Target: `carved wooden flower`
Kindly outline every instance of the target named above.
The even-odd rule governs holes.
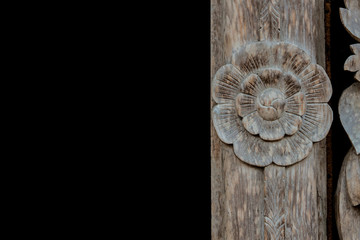
[[[332,93],[332,89],[330,81],[322,67],[312,63],[309,55],[294,45],[286,43],[274,43],[258,42],[247,45],[233,54],[232,64],[227,64],[219,69],[214,78],[212,88],[212,96],[217,104],[213,109],[212,113],[214,126],[220,139],[227,144],[233,144],[235,154],[243,161],[256,166],[266,166],[273,163],[284,166],[293,164],[303,159],[310,153],[313,143],[322,140],[328,133],[333,118],[332,109],[327,105]]]
[[[344,65],[344,70],[350,71],[352,72],[356,72],[355,77],[356,80],[360,81],[360,44],[354,44],[350,46],[352,51],[355,55],[350,56],[346,61]]]

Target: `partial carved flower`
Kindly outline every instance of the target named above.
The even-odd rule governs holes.
[[[235,154],[243,161],[256,166],[266,166],[273,163],[284,166],[290,165],[302,160],[310,153],[313,143],[322,140],[328,133],[333,117],[331,108],[327,104],[332,94],[332,90],[330,81],[322,67],[312,63],[309,54],[292,44],[284,43],[274,43],[258,42],[246,45],[233,55],[232,63],[221,67],[215,75],[212,87],[212,96],[217,104],[213,109],[213,123],[220,139],[227,144],[233,144]]]
[[[350,71],[352,72],[356,72],[355,77],[356,80],[360,81],[360,44],[352,44],[354,45],[350,45],[352,51],[355,55],[350,56],[346,61],[344,65],[344,70]]]

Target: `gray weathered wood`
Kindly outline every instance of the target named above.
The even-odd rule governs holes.
[[[344,0],[345,4],[347,8],[348,9],[340,8],[340,14],[341,20],[346,29],[356,40],[360,42],[360,1],[358,0]]]
[[[339,112],[341,122],[353,145],[346,156],[340,174],[335,199],[336,221],[340,239],[347,240],[360,239],[360,154],[360,83],[356,82],[344,91],[339,102]],[[347,31],[358,41],[360,41],[360,0],[345,0],[346,9],[340,9],[340,13],[341,19]],[[354,44],[350,46],[354,54],[347,59],[344,65],[344,70],[356,72],[355,79],[360,81],[360,44]]]
[[[307,0],[211,0],[211,68],[212,90],[211,106],[213,113],[211,128],[212,240],[252,239],[326,239],[326,160],[325,137],[332,120],[332,112],[326,103],[331,95],[331,85],[323,69],[325,63],[324,18],[323,1]],[[253,96],[261,87],[261,83],[266,87],[258,95]],[[256,112],[261,118],[252,119],[250,115]],[[243,122],[246,116],[250,116],[245,122],[246,128]],[[272,88],[280,91],[269,89],[275,84],[280,84]],[[262,121],[258,126],[254,121]],[[284,129],[277,128],[280,124]]]
[[[360,44],[354,44],[350,46],[352,51],[354,54],[347,59],[344,65],[344,70],[350,71],[352,72],[356,72],[355,76],[353,77],[357,80],[360,81]],[[359,27],[360,29],[360,26]]]
[[[360,81],[353,84],[342,93],[339,103],[339,110],[340,118],[341,122],[351,141],[358,155],[360,152]]]
[[[286,208],[285,196],[286,186],[286,172],[285,167],[281,167],[273,165],[264,168],[265,182],[265,189],[264,187],[265,201],[264,223],[265,229],[265,239],[285,239],[285,230]]]
[[[336,221],[340,239],[345,240],[351,240],[360,239],[360,208],[358,200],[359,199],[360,179],[360,156],[356,154],[354,148],[351,148],[346,156],[340,173],[335,199]]]

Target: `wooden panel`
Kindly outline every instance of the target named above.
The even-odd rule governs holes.
[[[315,132],[303,130],[302,138],[307,132],[314,142],[307,158],[291,166],[285,161],[281,167],[270,162],[262,167],[258,167],[245,163],[235,155],[232,141],[236,140],[241,133],[233,135],[221,135],[221,141],[214,126],[214,119],[211,121],[211,171],[212,193],[212,240],[252,239],[326,239],[326,155],[325,140],[319,141],[325,136],[314,137]],[[324,22],[324,2],[316,0],[274,0],[270,1],[260,0],[211,0],[211,76],[212,86],[215,75],[222,66],[231,63],[235,64],[234,57],[246,44],[263,40],[272,40],[289,42],[304,50],[310,57],[312,64],[316,63],[324,67],[325,61]],[[251,113],[245,105],[237,110],[239,115]],[[251,104],[251,99],[243,94],[238,101]],[[253,144],[248,153],[259,151],[259,144]],[[290,125],[284,132],[290,134],[297,130]],[[217,106],[212,91],[211,108]],[[227,85],[223,85],[223,89],[233,87],[230,79]],[[268,136],[272,140],[276,140],[282,133],[275,136]],[[258,56],[259,61],[251,63],[255,65],[261,64],[262,60]],[[294,103],[299,103],[300,98],[294,98]],[[250,69],[251,65],[240,65]],[[219,124],[229,124],[224,122],[218,121]],[[329,101],[327,98],[321,102]],[[247,140],[252,141],[252,137]],[[326,135],[326,132],[320,134]]]

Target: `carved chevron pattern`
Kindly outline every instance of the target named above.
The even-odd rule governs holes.
[[[279,0],[266,0],[262,3],[265,4],[260,13],[260,40],[268,40],[279,39],[280,33],[280,21],[279,4]]]
[[[285,213],[284,205],[285,189],[285,168],[281,167],[274,166],[270,166],[265,169],[265,217],[264,221],[265,227],[265,239],[269,240],[273,240],[284,239]]]

